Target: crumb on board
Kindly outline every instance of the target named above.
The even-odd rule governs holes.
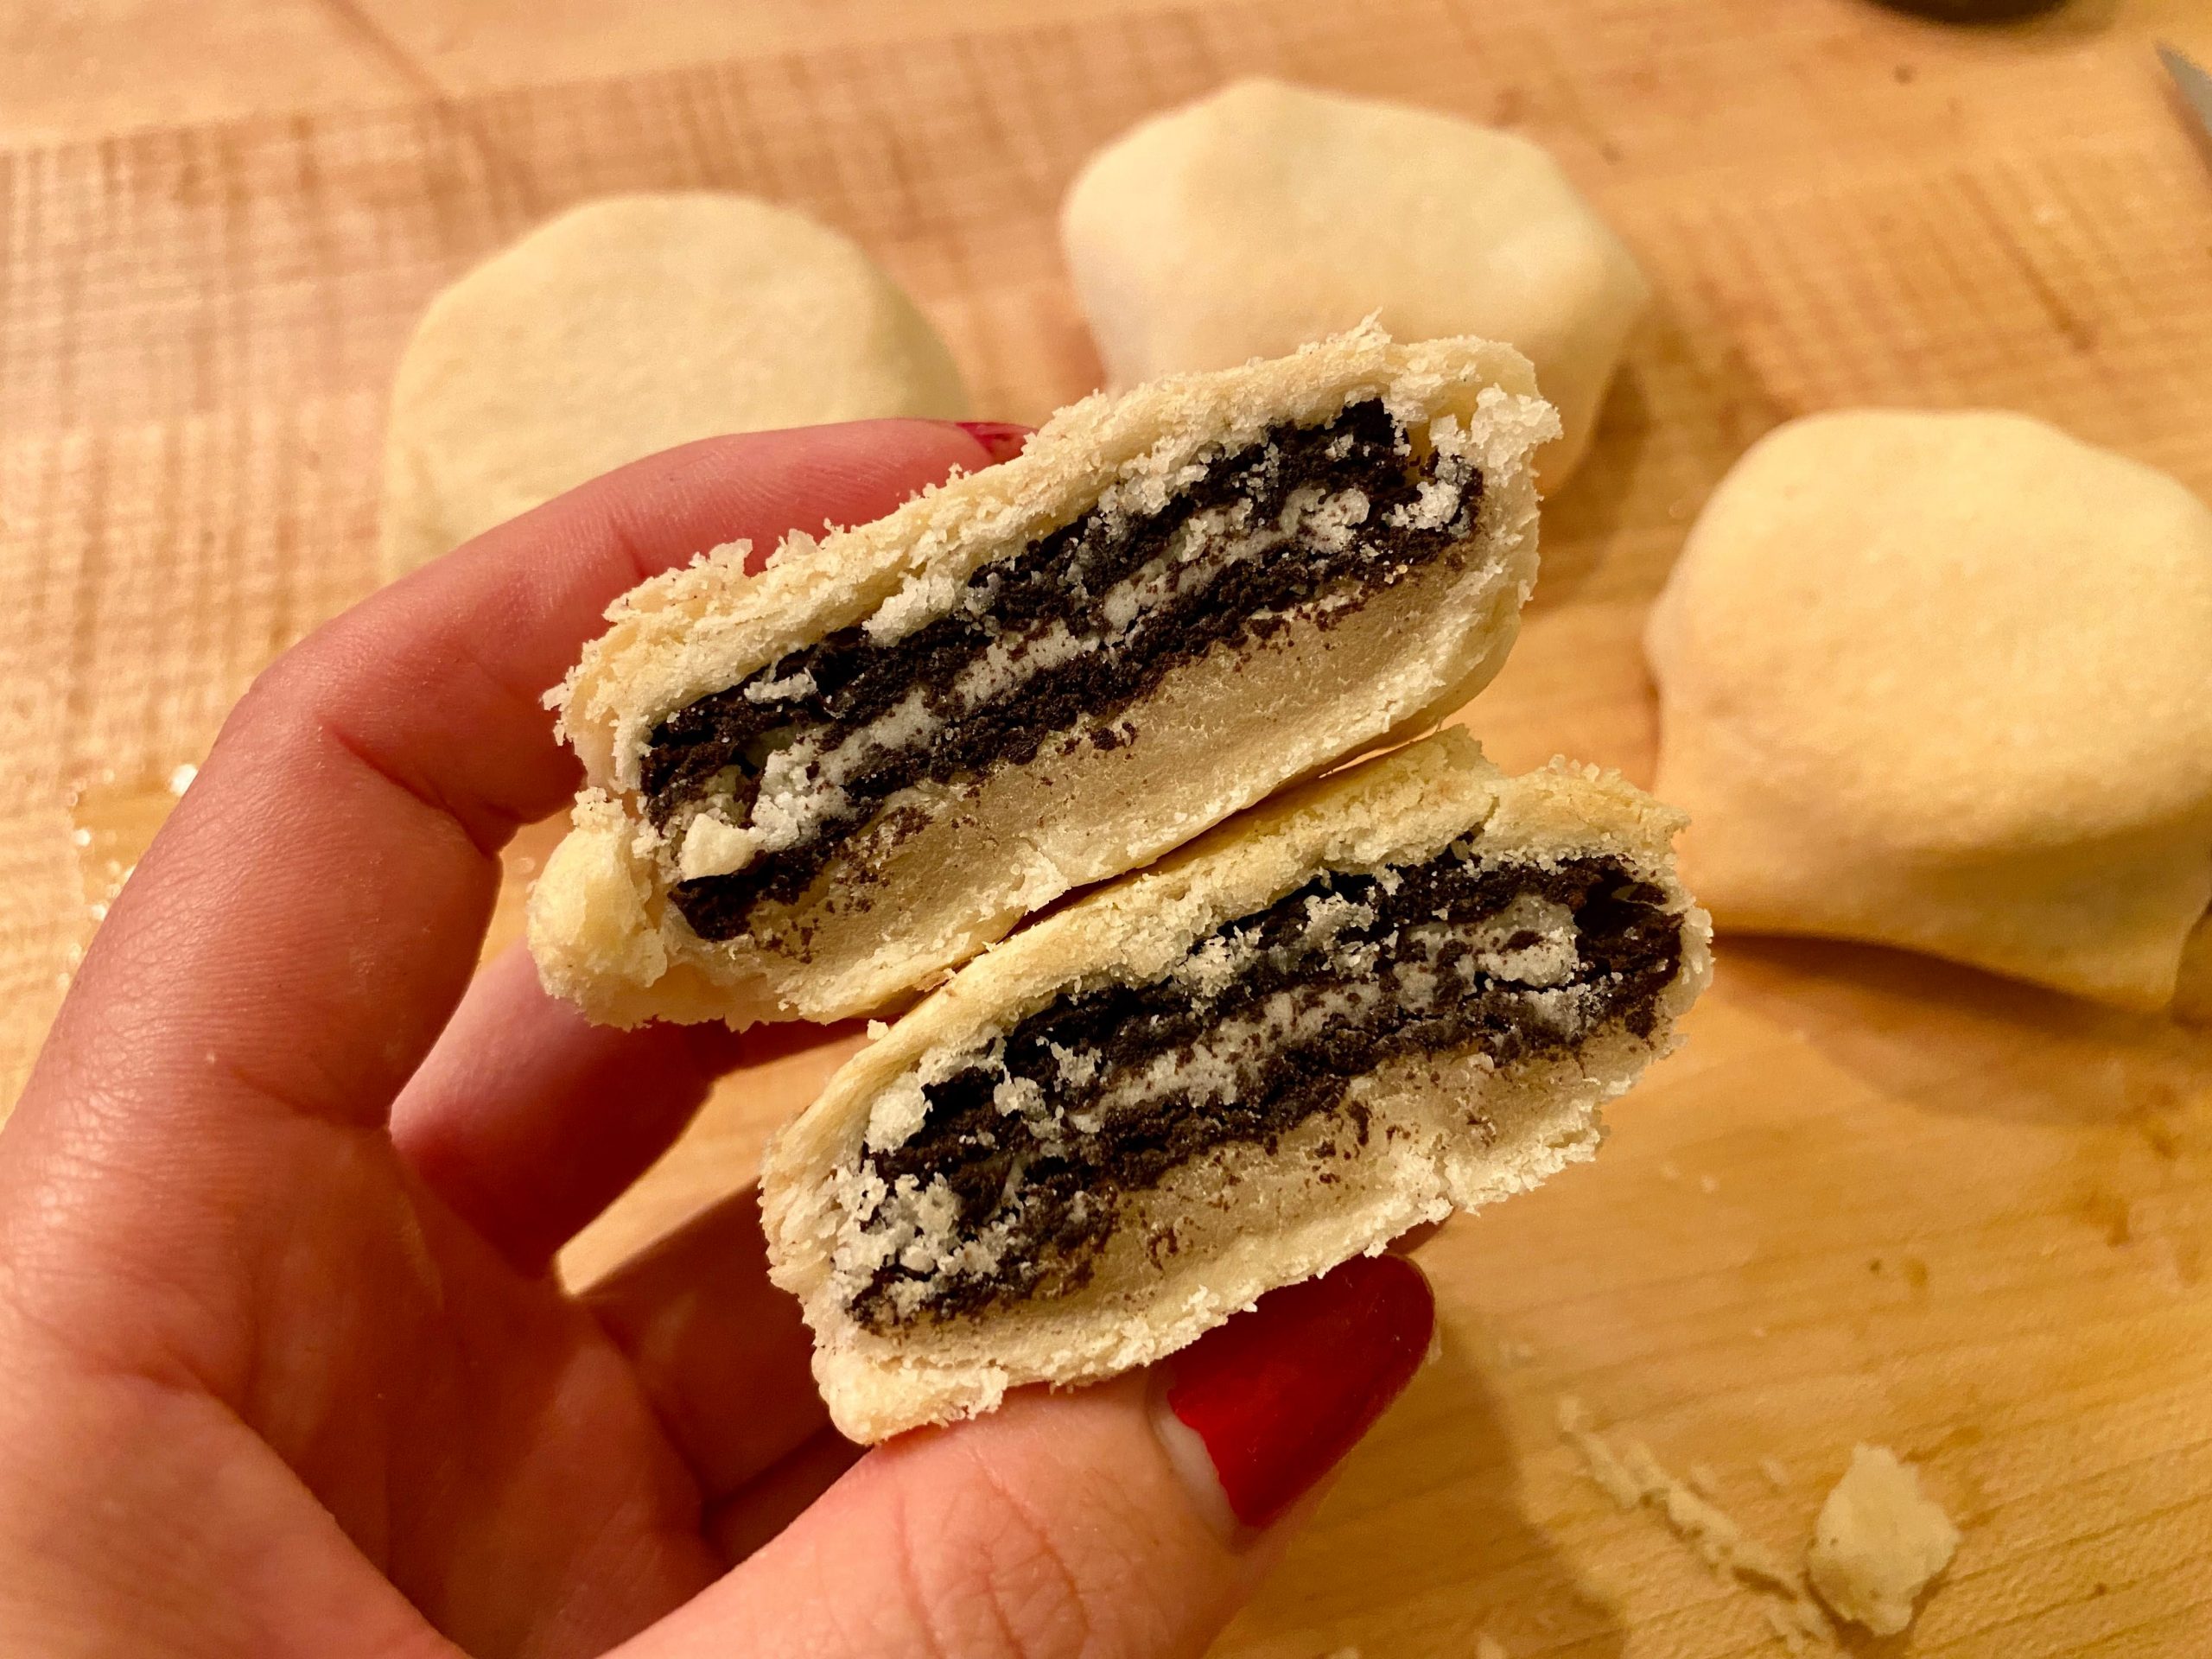
[[[1761,1613],[1790,1654],[1802,1655],[1821,1646],[1836,1646],[1831,1627],[1822,1618],[1816,1627],[1808,1624],[1802,1611],[1796,1605],[1769,1599],[1761,1602]]]
[[[1807,1557],[1811,1581],[1831,1610],[1883,1637],[1902,1632],[1913,1620],[1915,1599],[1949,1562],[1960,1540],[1959,1530],[1939,1504],[1922,1492],[1916,1471],[1885,1447],[1860,1445],[1855,1447],[1851,1465],[1824,1500]]]
[[[1486,1633],[1479,1633],[1477,1637],[1474,1650],[1474,1659],[1510,1659],[1508,1650],[1501,1642]]]
[[[1719,1483],[1717,1472],[1708,1465],[1702,1462],[1694,1462],[1688,1466],[1687,1478],[1690,1486],[1701,1496],[1709,1499],[1717,1498]]]
[[[1772,1455],[1765,1455],[1758,1460],[1758,1469],[1771,1487],[1777,1491],[1787,1490],[1789,1478],[1786,1466]]]
[[[1643,1443],[1630,1440],[1619,1452],[1591,1427],[1583,1402],[1570,1394],[1557,1401],[1557,1421],[1560,1433],[1579,1452],[1592,1479],[1623,1510],[1650,1509],[1721,1578],[1759,1595],[1770,1624],[1793,1655],[1837,1646],[1834,1630],[1808,1589],[1802,1569],[1745,1533],[1732,1517],[1667,1471]]]

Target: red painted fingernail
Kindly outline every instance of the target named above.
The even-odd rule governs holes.
[[[996,422],[963,422],[953,423],[983,447],[993,464],[1010,459],[1020,452],[1033,429],[1020,423]]]
[[[1201,1440],[1228,1506],[1240,1522],[1256,1529],[1273,1522],[1342,1459],[1411,1380],[1428,1350],[1434,1323],[1433,1296],[1420,1269],[1399,1255],[1385,1255],[1347,1261],[1321,1278],[1277,1290],[1173,1358],[1163,1398],[1167,1412]]]

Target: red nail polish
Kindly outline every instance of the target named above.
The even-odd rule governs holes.
[[[1020,452],[1033,429],[1020,423],[996,422],[963,422],[953,423],[983,447],[993,464],[1010,459]]]
[[[1410,1381],[1427,1351],[1434,1320],[1433,1294],[1419,1269],[1401,1256],[1386,1255],[1350,1260],[1321,1278],[1274,1291],[1174,1358],[1164,1401],[1169,1411],[1202,1440],[1230,1508],[1239,1521],[1255,1529],[1274,1522],[1345,1455]]]

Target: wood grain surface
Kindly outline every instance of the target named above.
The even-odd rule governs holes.
[[[0,1085],[10,1099],[99,912],[241,688],[276,652],[369,588],[385,389],[410,322],[439,285],[547,213],[610,190],[693,185],[761,192],[842,226],[907,283],[955,346],[984,413],[1031,420],[1092,385],[1097,372],[1052,237],[1058,193],[1086,152],[1138,116],[1249,70],[1412,99],[1525,130],[1550,144],[1643,258],[1661,298],[1605,410],[1593,460],[1545,513],[1545,578],[1517,655],[1467,720],[1509,766],[1566,752],[1649,776],[1653,711],[1635,640],[1643,612],[1707,493],[1751,438],[1794,413],[1856,403],[2024,408],[2212,490],[2212,181],[2150,54],[2159,36],[2212,58],[2212,11],[2194,0],[2082,0],[2031,28],[1947,30],[1852,0],[1370,0],[1357,5],[945,0],[606,7],[574,0],[249,0],[221,8],[92,0],[0,11],[0,576],[14,599],[0,620]],[[1707,1569],[1654,1511],[1615,1509],[1555,1427],[1565,1395],[1607,1437],[1703,1484],[1753,1539],[1794,1554],[1857,1440],[1919,1459],[1965,1541],[1910,1635],[1848,1645],[1866,1655],[2191,1655],[2212,1651],[2212,1040],[2168,1021],[2125,1017],[1876,950],[1730,940],[1685,1050],[1619,1107],[1600,1163],[1443,1233],[1421,1252],[1444,1306],[1444,1352],[1351,1464],[1308,1535],[1217,1651],[1274,1659],[1475,1653],[1688,1659],[1781,1649],[1758,1594]],[[835,1053],[790,1060],[726,1084],[685,1143],[568,1253],[583,1278],[747,1177],[766,1129],[817,1087]],[[550,844],[541,828],[510,855],[512,901]]]

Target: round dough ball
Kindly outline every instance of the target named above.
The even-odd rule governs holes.
[[[1540,454],[1540,480],[1548,491],[1561,483],[1585,454],[1603,395],[1649,291],[1632,257],[1543,149],[1523,138],[1434,112],[1252,79],[1140,125],[1094,157],[1070,188],[1061,221],[1066,257],[1110,378],[1122,386],[1170,372],[1229,367],[1353,327],[1371,313],[1400,340],[1471,334],[1512,343],[1535,363],[1541,391],[1559,410],[1564,435]]]
[[[399,365],[388,434],[379,563],[387,581],[559,493],[632,460],[692,439],[724,433],[899,415],[958,419],[968,404],[950,352],[906,295],[848,238],[786,208],[734,194],[687,193],[613,197],[584,204],[541,226],[440,294],[423,316]]]
[[[2173,998],[2185,941],[2212,899],[2212,512],[2174,479],[2018,414],[1866,411],[1816,415],[1777,429],[1739,461],[1700,517],[1648,626],[1647,651],[1660,691],[1662,743],[1656,791],[1693,816],[1681,850],[1685,877],[1723,927],[1845,937],[1917,949],[2126,1007],[2162,1007]]]

